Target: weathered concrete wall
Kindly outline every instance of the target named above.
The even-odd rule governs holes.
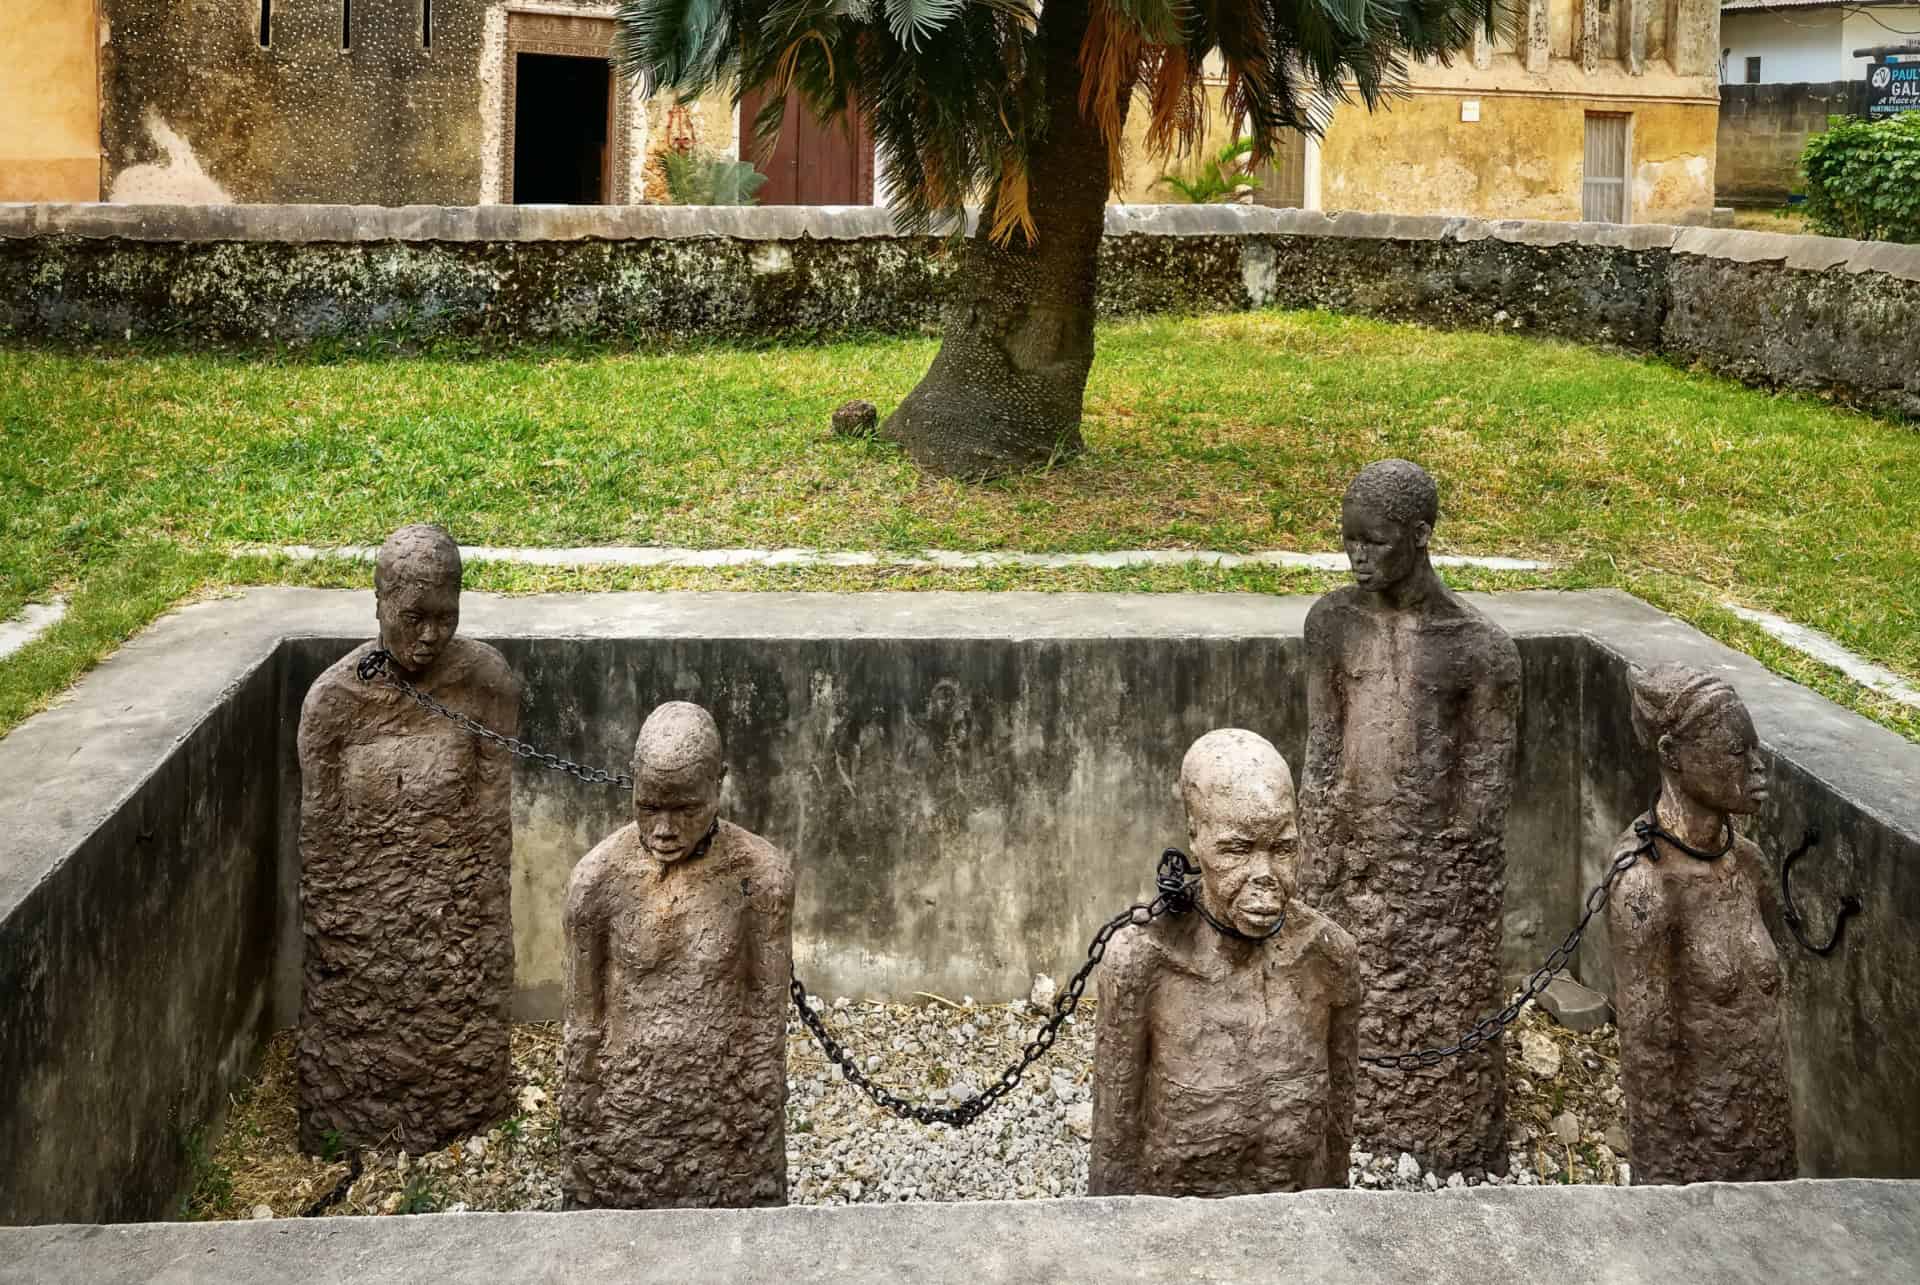
[[[0,6],[0,51],[4,51],[4,71],[0,73],[0,201],[97,201],[101,180],[95,0],[8,0]]]
[[[1715,106],[1709,101],[1615,101],[1607,98],[1532,94],[1490,94],[1465,86],[1451,92],[1424,92],[1371,114],[1359,105],[1343,105],[1336,113],[1321,152],[1321,206],[1327,209],[1563,221],[1581,219],[1586,119],[1588,112],[1631,115],[1629,223],[1708,224],[1714,197]],[[1478,122],[1461,121],[1462,103],[1477,103]]]
[[[896,237],[887,213],[873,208],[199,207],[0,205],[0,336],[61,341],[124,337],[296,343],[317,339],[470,337],[503,344],[545,340],[804,339],[862,331],[914,332],[934,326],[952,262],[943,239]],[[1891,413],[1920,414],[1920,364],[1911,360],[1914,318],[1920,306],[1920,247],[1668,226],[1479,221],[1220,206],[1110,207],[1098,299],[1103,315],[1276,306],[1324,308],[1451,327],[1496,326],[1673,355],[1759,385],[1817,390]]]
[[[1320,1191],[1207,1200],[1142,1197],[735,1210],[581,1211],[558,1215],[531,1213],[0,1230],[0,1281],[8,1285],[131,1285],[190,1280],[197,1285],[266,1285],[340,1278],[347,1262],[355,1285],[478,1280],[753,1285],[830,1281],[845,1285],[998,1285],[1028,1281],[1204,1281],[1214,1285],[1259,1285],[1300,1276],[1328,1285],[1418,1280],[1436,1285],[1536,1285],[1540,1282],[1605,1280],[1610,1285],[1748,1285],[1757,1280],[1898,1282],[1920,1276],[1920,1183],[1802,1182],[1674,1187],[1482,1187],[1433,1194]]]
[[[1811,84],[1729,84],[1721,86],[1716,146],[1716,199],[1723,204],[1784,204],[1790,194],[1806,190],[1800,162],[1809,136],[1827,130],[1829,116],[1865,116],[1867,88],[1864,78],[1836,82]]]
[[[609,594],[506,599],[471,594],[462,627],[501,646],[525,682],[524,734],[535,744],[593,765],[621,766],[645,709],[684,696],[714,708],[733,760],[726,810],[793,852],[798,888],[796,959],[807,982],[822,993],[1023,995],[1032,973],[1067,974],[1099,921],[1148,892],[1159,849],[1185,840],[1171,787],[1186,744],[1209,727],[1235,723],[1267,733],[1297,764],[1304,734],[1297,649],[1308,598],[999,594],[984,612],[974,595]],[[213,1119],[267,1030],[297,1015],[296,784],[291,738],[307,683],[372,622],[371,594],[275,589],[186,609],[161,622],[80,684],[73,699],[0,739],[0,1077],[0,1222],[147,1217],[170,1213],[186,1170],[182,1136]],[[1840,892],[1858,890],[1867,906],[1832,959],[1782,947],[1792,993],[1793,1095],[1807,1174],[1920,1175],[1920,1114],[1911,1109],[1912,1068],[1920,1059],[1920,798],[1920,750],[1621,594],[1520,593],[1480,599],[1520,641],[1525,676],[1520,771],[1509,835],[1507,973],[1517,979],[1565,935],[1614,838],[1653,795],[1653,772],[1627,726],[1625,664],[1680,659],[1724,672],[1748,701],[1777,773],[1773,801],[1750,831],[1776,862],[1814,821],[1829,838],[1801,869],[1801,904],[1823,931]],[[622,794],[522,763],[516,773],[514,909],[520,1013],[556,1014],[561,890],[574,862],[626,816]],[[1608,984],[1603,923],[1578,961],[1583,980]]]
[[[231,1090],[248,1071],[271,1024],[278,793],[259,782],[258,766],[275,753],[280,697],[269,639],[230,649],[217,629],[201,634],[190,628],[135,640],[87,679],[87,700],[57,715],[30,720],[0,744],[0,1049],[0,1224],[80,1217],[103,1221],[169,1216],[190,1178],[190,1154],[197,1141],[212,1142]],[[221,663],[181,666],[180,657],[219,649]],[[178,676],[160,695],[149,680],[156,665]]]

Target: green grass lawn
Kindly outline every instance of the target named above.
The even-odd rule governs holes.
[[[466,543],[1078,550],[1135,547],[1334,549],[1344,482],[1367,460],[1397,454],[1421,461],[1441,482],[1441,551],[1545,557],[1558,565],[1544,576],[1450,575],[1463,587],[1618,585],[1673,610],[1785,672],[1920,740],[1920,718],[1779,647],[1720,608],[1723,599],[1777,611],[1909,676],[1920,676],[1920,432],[1805,398],[1775,397],[1655,362],[1509,335],[1455,334],[1320,314],[1265,313],[1153,320],[1105,327],[1088,399],[1088,455],[1061,468],[980,487],[925,480],[890,446],[835,440],[826,429],[832,407],[859,395],[887,408],[905,394],[933,355],[932,342],[890,340],[770,350],[338,356],[96,354],[0,349],[0,618],[59,591],[71,596],[66,622],[0,666],[0,732],[32,712],[171,603],[227,585],[267,582],[369,584],[367,567],[234,556],[249,543],[374,543],[403,521],[440,521]],[[1279,571],[919,572],[885,570],[569,572],[495,566],[470,570],[469,586],[511,591],[557,588],[985,588],[1315,591],[1331,578]]]

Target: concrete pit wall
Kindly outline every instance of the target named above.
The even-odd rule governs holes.
[[[726,810],[796,854],[796,962],[818,994],[1022,996],[1033,973],[1069,974],[1098,922],[1149,892],[1157,853],[1184,838],[1172,787],[1185,746],[1207,728],[1238,723],[1266,733],[1297,767],[1305,731],[1298,649],[1308,599],[1208,596],[631,594],[504,598],[468,595],[462,628],[501,646],[525,683],[524,735],[536,745],[593,765],[622,765],[645,709],[672,697],[700,699],[720,718],[733,764]],[[168,1215],[190,1175],[184,1139],[211,1125],[265,1033],[298,1014],[297,775],[291,743],[306,685],[372,624],[371,594],[271,588],[185,609],[159,623],[82,682],[71,700],[0,740],[0,1071],[20,1091],[0,1096],[0,1222],[125,1219]],[[1920,950],[1908,928],[1920,912],[1920,750],[1622,594],[1516,593],[1481,600],[1520,641],[1526,683],[1519,780],[1509,829],[1508,972],[1516,980],[1564,936],[1614,839],[1653,796],[1654,774],[1627,727],[1626,666],[1671,658],[1714,667],[1741,688],[1776,765],[1775,799],[1750,828],[1774,861],[1815,821],[1829,837],[1797,878],[1808,917],[1823,931],[1841,891],[1858,891],[1868,906],[1831,960],[1783,949],[1791,989],[1795,1103],[1805,1173],[1823,1176],[1920,1175],[1920,1117],[1912,1109],[1910,1068],[1920,1056]],[[626,817],[621,793],[522,763],[516,774],[514,903],[519,1014],[556,1016],[561,892],[574,861]],[[1607,985],[1603,924],[1578,963],[1585,980]]]
[[[180,344],[459,339],[491,343],[805,340],[865,332],[930,331],[956,261],[946,240],[895,236],[887,213],[869,208],[165,206],[0,205],[0,336],[35,342],[141,338]],[[1098,302],[1103,315],[1267,307],[1319,308],[1448,327],[1498,327],[1661,354],[1761,386],[1816,391],[1895,415],[1920,416],[1920,365],[1910,358],[1920,328],[1920,247],[1708,229],[1362,215],[1226,206],[1111,207]]]

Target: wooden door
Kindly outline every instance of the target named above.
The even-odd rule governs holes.
[[[756,196],[759,205],[872,205],[874,198],[873,144],[863,122],[821,125],[796,97],[789,99],[776,147],[770,157],[761,157],[754,138],[754,121],[765,99],[759,94],[744,95],[740,108],[740,156],[751,161],[768,179]]]

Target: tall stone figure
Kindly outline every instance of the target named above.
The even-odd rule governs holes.
[[[1621,837],[1613,859],[1641,845],[1639,827],[1653,825],[1653,852],[1618,877],[1607,907],[1632,1158],[1637,1180],[1658,1183],[1789,1179],[1797,1176],[1796,1150],[1790,1110],[1784,979],[1775,943],[1783,925],[1773,886],[1755,844],[1732,829],[1732,817],[1756,812],[1766,796],[1766,769],[1749,713],[1728,683],[1703,671],[1669,664],[1633,677],[1633,722],[1637,735],[1658,758],[1662,785],[1656,806]]]
[[[1421,467],[1401,459],[1370,464],[1354,478],[1343,499],[1342,532],[1355,583],[1317,601],[1304,627],[1309,727],[1302,795],[1305,842],[1301,897],[1343,925],[1357,939],[1365,994],[1358,1031],[1362,1053],[1390,1053],[1451,1044],[1480,1017],[1500,1007],[1505,825],[1512,785],[1520,694],[1520,656],[1506,633],[1446,587],[1430,564],[1429,540],[1438,515],[1437,488]],[[1409,1152],[1435,1170],[1505,1170],[1503,1058],[1498,1042],[1433,1068],[1411,1072],[1364,1069],[1358,1083],[1355,1134],[1364,1144]]]
[[[308,1153],[334,1146],[398,1145],[413,1153],[433,1149],[507,1114],[510,1072],[508,1015],[513,965],[510,909],[511,759],[504,751],[423,708],[387,683],[361,681],[355,668],[376,645],[390,653],[392,669],[433,698],[509,736],[517,733],[519,688],[501,655],[484,643],[457,637],[462,569],[458,547],[439,527],[415,525],[396,531],[380,548],[374,570],[379,639],[359,646],[321,675],[305,698],[298,735],[304,985],[297,1054],[300,1141]]]
[[[726,771],[718,729],[704,708],[677,701],[654,710],[640,730],[632,765],[634,819],[593,849],[576,867],[567,892],[564,1065],[560,1109],[570,1148],[564,1195],[570,1207],[707,1207],[785,1204],[785,1020],[791,964],[792,871],[787,856],[763,839],[717,816]]]
[[[1251,731],[1227,729],[1207,733],[1185,755],[1179,784],[1201,882],[1196,911],[1124,930],[1114,938],[1099,975],[1090,1184],[1091,1193],[1219,1196],[1346,1185],[1351,1140],[1359,981],[1355,944],[1345,930],[1294,898],[1299,839],[1292,776],[1275,747]]]

